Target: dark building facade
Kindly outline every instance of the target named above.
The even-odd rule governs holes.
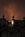
[[[19,36],[24,37],[25,37],[25,17],[24,20],[15,20],[13,15],[13,19],[12,19],[14,22],[14,26],[12,27],[7,25],[12,23],[7,22],[9,21],[5,19],[3,15],[3,18],[0,18],[0,33],[2,36],[0,37],[8,37],[6,36],[10,37],[21,37]],[[9,27],[10,31],[8,29]],[[12,29],[12,30],[11,31],[11,29]],[[10,35],[11,36],[9,36],[9,35]]]

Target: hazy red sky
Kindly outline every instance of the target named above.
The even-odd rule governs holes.
[[[11,0],[8,1],[4,0],[0,0],[0,17],[2,17],[3,13],[5,15],[6,19],[9,19],[9,21],[12,17],[13,16],[15,16],[15,19],[19,19],[18,20],[23,18],[25,16],[25,12],[24,9],[25,11],[24,5],[24,3],[25,5],[24,0],[18,0],[20,1],[13,0],[9,1]],[[10,19],[9,18],[10,16]]]

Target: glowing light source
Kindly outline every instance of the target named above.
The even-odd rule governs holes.
[[[13,27],[14,24],[14,21],[12,19],[11,23]]]
[[[7,22],[11,22],[10,26],[13,26],[14,24],[14,20],[9,21]]]

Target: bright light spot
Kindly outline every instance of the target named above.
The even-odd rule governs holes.
[[[9,25],[13,26],[14,25],[14,21],[12,20],[7,22],[11,22],[11,24]]]
[[[14,24],[14,21],[12,19],[11,23],[13,27]]]

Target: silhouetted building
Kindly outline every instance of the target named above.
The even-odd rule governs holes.
[[[7,21],[4,17],[4,15],[1,19],[0,17],[0,31],[1,33],[0,34],[2,34],[2,36],[3,37],[3,35],[6,35],[7,34],[8,30],[8,26]],[[6,33],[6,34],[5,34],[5,33]]]
[[[24,25],[25,28],[25,17],[23,17]]]
[[[9,31],[8,30],[9,27],[11,29],[10,25],[8,28],[8,24],[12,24],[7,22],[9,21],[5,19],[3,15],[3,18],[0,18],[0,28],[2,29],[1,32],[5,31]],[[19,20],[15,20],[14,17],[14,15],[12,19],[14,22],[14,26],[11,28],[14,29],[13,28],[17,30],[19,33],[22,28],[20,24],[22,24],[23,21]],[[23,19],[25,20],[25,16]],[[24,26],[25,26],[25,25],[24,24]],[[3,33],[2,32],[2,34],[3,34]],[[12,30],[12,31],[13,31],[13,30]]]
[[[13,18],[15,18],[13,15],[12,20],[16,20]]]
[[[25,20],[25,17],[23,17],[23,20]]]
[[[3,30],[8,26],[7,21],[4,17],[3,15],[3,18],[0,18],[0,22],[1,28],[5,28]]]

